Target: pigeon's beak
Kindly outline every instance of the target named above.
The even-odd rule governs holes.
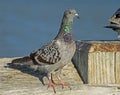
[[[76,12],[75,16],[78,18],[80,18],[80,17]]]
[[[118,21],[117,23],[116,19],[115,21],[114,18],[110,18],[109,21],[111,23],[103,27],[107,28],[118,29],[120,29],[120,25]]]
[[[120,29],[120,25],[114,24],[110,24],[103,27],[107,28],[118,29]]]

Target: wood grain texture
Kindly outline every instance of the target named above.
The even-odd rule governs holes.
[[[76,43],[77,47],[76,52],[73,58],[73,62],[78,71],[78,72],[81,77],[82,80],[83,78],[84,83],[100,85],[111,84],[115,84],[120,83],[120,42],[118,41],[76,41]]]
[[[115,75],[116,79],[115,77],[117,85],[119,82],[120,84],[120,52],[116,52],[116,56],[115,54],[116,58],[116,61],[115,68],[116,66],[115,71]]]

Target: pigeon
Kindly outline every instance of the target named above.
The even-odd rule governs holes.
[[[105,28],[110,28],[117,32],[118,34],[118,40],[120,40],[120,7],[113,15],[109,20],[110,24],[105,26]]]
[[[39,71],[40,74],[44,75],[48,78],[49,82],[48,87],[52,87],[54,92],[56,93],[55,86],[56,86],[54,82],[53,83],[52,75],[53,73],[58,71],[60,70],[66,65],[70,62],[74,54],[76,49],[76,45],[74,40],[73,38],[72,31],[72,27],[74,18],[79,18],[79,16],[76,10],[74,9],[69,9],[64,12],[61,25],[58,33],[56,37],[51,41],[45,45],[43,46],[39,49],[31,53],[27,56],[20,58],[19,58],[12,60],[11,64],[19,66],[20,65],[27,65],[34,69]],[[58,73],[57,72],[56,76],[62,86],[62,87],[66,86],[70,88],[71,90],[71,88],[69,83],[65,82],[60,78],[60,74]]]

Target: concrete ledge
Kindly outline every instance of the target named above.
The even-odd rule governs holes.
[[[22,72],[19,70],[11,68],[6,68],[7,63],[10,63],[13,58],[1,58],[0,61],[0,95],[76,95],[74,94],[79,95],[120,95],[120,89],[119,91],[120,86],[118,85],[119,86],[110,85],[102,86],[84,85],[81,80],[77,73],[75,68],[74,67],[72,63],[68,64],[70,65],[65,66],[63,70],[61,75],[63,79],[71,84],[72,88],[71,92],[68,88],[66,88],[62,89],[60,85],[56,86],[56,94],[54,94],[52,89],[51,88],[47,89],[47,85],[43,86],[38,77],[37,78],[37,73],[35,73],[32,71],[29,73]],[[45,84],[47,84],[47,82],[46,78],[44,78]],[[26,70],[25,68],[24,71]]]

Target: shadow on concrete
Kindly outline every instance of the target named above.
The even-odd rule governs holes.
[[[10,68],[20,70],[21,72],[29,74],[35,77],[39,78],[39,79],[44,86],[45,84],[43,79],[46,75],[47,74],[42,74],[37,70],[33,70],[35,69],[30,68],[30,66],[20,65],[15,65],[11,63],[7,63],[7,66],[3,66],[6,68]]]

